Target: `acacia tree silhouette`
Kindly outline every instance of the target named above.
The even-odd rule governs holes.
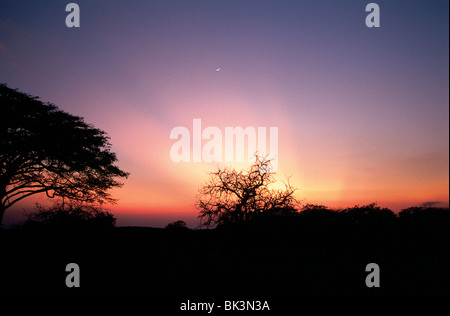
[[[199,217],[203,226],[217,225],[231,223],[241,223],[250,220],[260,214],[274,214],[295,211],[295,206],[298,202],[293,195],[296,189],[293,188],[288,181],[284,184],[286,189],[280,190],[270,189],[270,184],[275,182],[274,174],[270,172],[270,161],[256,155],[256,161],[247,171],[238,171],[226,168],[210,173],[210,178],[205,185],[199,189],[198,201],[196,207],[200,210]]]
[[[0,162],[1,166],[0,175],[0,225],[2,220],[5,210],[21,200],[35,194],[44,193],[50,198],[59,197],[90,203],[97,202],[115,202],[108,192],[110,188],[122,186],[118,179],[125,178],[129,175],[114,164],[117,160],[115,153],[111,152],[109,140],[105,132],[85,123],[82,118],[67,113],[58,109],[55,105],[42,102],[37,98],[10,88],[0,83]]]

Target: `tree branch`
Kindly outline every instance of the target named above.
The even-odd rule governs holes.
[[[30,193],[24,195],[16,199],[11,202],[5,203],[3,204],[5,208],[9,208],[10,207],[14,204],[23,199],[34,194],[41,193],[45,192],[47,189],[43,189],[41,190],[37,190]],[[7,196],[4,202],[9,201],[9,198]]]

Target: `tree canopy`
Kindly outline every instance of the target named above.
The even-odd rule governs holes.
[[[117,158],[115,153],[111,152],[111,146],[109,138],[105,132],[84,122],[83,118],[72,115],[59,109],[55,105],[40,101],[38,97],[34,97],[10,88],[1,83],[0,90],[0,194],[1,201],[0,210],[0,224],[5,210],[21,200],[35,194],[44,193],[50,198],[61,197],[90,203],[95,202],[115,202],[108,191],[112,188],[121,186],[120,178],[125,178],[129,175],[116,165]]]

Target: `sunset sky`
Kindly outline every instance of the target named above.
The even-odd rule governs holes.
[[[123,187],[112,192],[119,200],[117,205],[109,207],[118,218],[118,225],[165,226],[168,222],[183,219],[192,227],[197,225],[195,203],[198,189],[207,179],[207,173],[225,164],[198,162],[175,163],[170,159],[171,130],[180,125],[192,131],[192,119],[201,118],[202,127],[215,126],[223,132],[226,127],[278,127],[278,162],[277,179],[282,180],[289,176],[292,185],[298,188],[295,196],[304,203],[321,203],[335,208],[375,202],[394,211],[428,202],[439,202],[447,207],[449,198],[449,1],[379,1],[381,28],[367,28],[365,7],[370,1],[260,0],[146,1],[75,1],[81,9],[79,29],[65,26],[67,1],[23,1],[1,0],[0,5],[0,82],[49,102],[107,132],[122,169],[132,173]],[[44,199],[30,197],[17,207],[5,213],[5,223],[17,221],[16,215]],[[249,164],[232,164],[239,168]]]

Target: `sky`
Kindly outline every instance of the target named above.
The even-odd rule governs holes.
[[[49,102],[107,132],[120,167],[131,174],[122,187],[111,192],[119,203],[108,207],[118,218],[118,224],[163,227],[169,222],[182,219],[191,227],[198,225],[195,203],[199,187],[208,179],[208,172],[227,166],[244,169],[249,164],[205,162],[172,162],[170,148],[178,141],[170,138],[171,129],[185,126],[193,135],[193,119],[201,119],[202,129],[213,125],[224,133],[226,127],[278,127],[277,180],[289,178],[301,203],[317,203],[336,208],[376,202],[395,211],[428,202],[449,206],[449,1],[376,1],[380,9],[380,27],[367,28],[365,8],[369,1],[258,0],[196,1],[166,0],[144,1],[76,1],[80,9],[80,27],[68,28],[65,23],[67,1],[21,1],[1,0],[0,5],[0,82]],[[47,203],[43,197],[31,197],[5,213],[5,223],[19,221],[22,213],[37,203]]]

